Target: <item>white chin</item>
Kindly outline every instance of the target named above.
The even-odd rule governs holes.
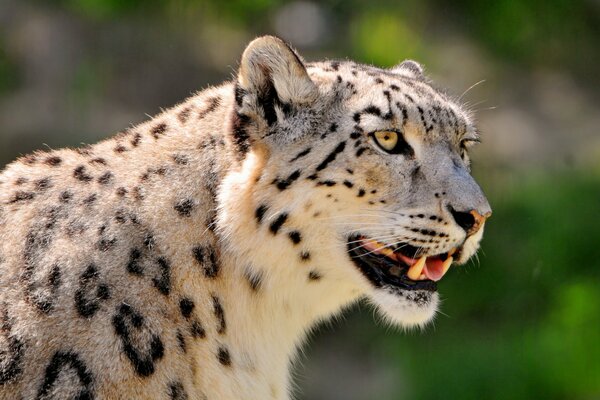
[[[373,289],[369,295],[369,299],[377,308],[384,319],[391,324],[404,328],[423,327],[432,320],[436,313],[439,303],[439,296],[437,292],[421,290],[404,290],[387,286],[381,288]]]

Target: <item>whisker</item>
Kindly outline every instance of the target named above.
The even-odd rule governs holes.
[[[474,112],[475,112],[474,107],[478,106],[479,105],[483,104],[488,101],[486,100],[481,100],[483,101],[479,101],[473,104],[468,106],[468,109]]]
[[[471,90],[477,86],[485,82],[487,80],[483,79],[475,83],[468,88],[458,97],[457,102],[461,102],[459,101]]]
[[[403,241],[400,241],[396,242],[379,247],[373,250],[361,255],[358,256],[361,257],[362,257],[373,253],[383,249],[386,248],[402,243],[404,243]],[[364,245],[362,245],[348,250],[348,252],[355,250],[359,248],[364,247]],[[407,245],[405,244],[404,246],[398,247],[401,248]]]

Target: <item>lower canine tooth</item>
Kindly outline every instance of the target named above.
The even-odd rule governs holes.
[[[444,275],[447,272],[451,265],[453,261],[453,258],[454,257],[450,256],[444,261],[442,270]]]
[[[423,256],[414,264],[410,267],[407,273],[407,276],[412,280],[418,280],[420,277],[426,262],[426,256]]]

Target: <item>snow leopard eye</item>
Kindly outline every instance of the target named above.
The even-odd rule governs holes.
[[[392,151],[398,142],[398,136],[396,132],[390,131],[379,131],[374,133],[374,137],[377,144],[383,149],[389,152]]]
[[[411,146],[405,140],[401,133],[394,131],[377,131],[371,134],[371,135],[376,145],[386,152],[392,154],[405,154],[409,155],[413,153]]]

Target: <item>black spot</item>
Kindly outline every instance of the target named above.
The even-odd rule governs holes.
[[[201,339],[206,337],[206,333],[202,325],[199,321],[196,320],[192,322],[191,327],[191,331],[192,337]]]
[[[351,175],[355,174],[353,173],[355,172],[351,169],[347,168],[346,171]]]
[[[346,142],[342,140],[336,147],[316,168],[316,171],[320,171],[326,168],[329,163],[333,162],[339,153],[343,152],[344,148],[345,148]]]
[[[304,251],[300,253],[300,257],[301,261],[305,262],[310,260],[311,256],[309,252],[308,251]]]
[[[183,317],[187,319],[190,318],[191,315],[195,306],[194,302],[191,299],[187,298],[182,298],[179,303],[180,311]]]
[[[363,147],[359,148],[356,152],[356,157],[360,157],[364,152],[366,149],[367,151],[367,147]]]
[[[31,192],[21,191],[17,191],[12,198],[8,203],[9,204],[13,204],[18,202],[27,201],[34,199],[35,195],[35,193]]]
[[[229,352],[225,347],[221,346],[218,350],[217,357],[218,360],[222,365],[227,366],[231,366],[231,358]]]
[[[112,172],[108,171],[107,171],[98,178],[98,183],[102,184],[106,184],[109,183],[113,176]]]
[[[351,182],[347,180],[344,180],[343,183],[346,187],[351,188],[355,185]]]
[[[172,400],[188,400],[188,396],[181,382],[172,382],[171,384],[170,382],[168,389],[169,399]]]
[[[262,284],[263,276],[261,272],[256,271],[250,267],[248,267],[245,273],[245,277],[249,284],[251,289],[255,292],[257,292],[260,288]]]
[[[52,187],[52,183],[50,179],[50,178],[49,179],[48,177],[37,180],[35,183],[36,190],[40,191],[44,191],[51,187]]]
[[[130,143],[133,147],[137,147],[141,141],[142,136],[141,135],[140,133],[135,133],[133,137],[130,142]]]
[[[17,161],[20,161],[26,164],[27,165],[31,165],[35,164],[38,160],[37,155],[35,154],[29,154],[27,155],[22,157]]]
[[[129,257],[126,268],[128,272],[133,274],[136,275],[142,275],[143,271],[142,267],[139,262],[140,262],[141,254],[140,250],[136,248],[132,248],[130,252]]]
[[[194,248],[193,247],[192,252],[194,257],[198,264],[202,267],[204,275],[208,278],[214,278],[218,276],[220,270],[220,266],[217,254],[214,248],[208,246],[204,247],[198,246]]]
[[[322,277],[322,275],[318,272],[314,270],[312,271],[310,271],[308,275],[308,279],[311,281],[316,281],[321,279]]]
[[[180,330],[177,330],[177,340],[180,348],[185,354],[187,350],[186,347],[186,345],[185,338],[183,334]]]
[[[124,197],[127,193],[128,192],[126,188],[122,187],[118,187],[120,188],[117,188],[116,193],[119,197]]]
[[[212,97],[207,100],[208,105],[205,110],[200,111],[198,115],[198,119],[202,119],[203,118],[208,114],[216,110],[219,105],[221,100],[220,97],[216,96],[217,97]]]
[[[127,216],[125,210],[121,209],[117,209],[115,213],[115,221],[120,224],[127,222]]]
[[[56,156],[53,156],[46,158],[44,161],[45,164],[51,166],[57,166],[61,164],[62,163],[62,159],[60,157]]]
[[[175,163],[176,163],[180,165],[187,165],[189,162],[190,161],[188,156],[184,154],[174,154],[172,157]]]
[[[217,320],[217,332],[220,334],[224,334],[226,331],[226,323],[224,311],[219,298],[215,295],[212,296],[213,304],[213,312]]]
[[[262,218],[263,220],[264,215],[268,209],[268,206],[262,204],[256,209],[255,214],[256,219],[259,224],[262,223]]]
[[[336,185],[337,183],[335,181],[329,180],[324,180],[326,181],[321,181],[317,182],[316,186],[324,186],[331,187]]]
[[[251,143],[249,134],[246,131],[246,125],[250,122],[250,117],[236,112],[232,114],[232,132],[231,134],[233,142],[239,154],[243,156],[248,152]]]
[[[355,140],[360,138],[361,136],[362,138],[362,133],[358,131],[354,131],[350,134],[350,138]]]
[[[399,91],[400,89],[397,85],[393,84],[391,84],[390,87],[391,90],[395,91]]]
[[[371,105],[366,108],[365,108],[363,112],[366,114],[381,116],[381,111],[379,108],[379,107]]]
[[[132,189],[133,191],[133,197],[137,200],[144,200],[144,193],[141,187],[137,186]]]
[[[189,217],[191,214],[192,210],[194,207],[194,201],[191,199],[184,199],[179,201],[179,202],[175,204],[174,209],[178,212],[180,216],[185,217]]]
[[[91,400],[95,397],[93,391],[93,376],[79,356],[73,352],[57,351],[46,368],[42,385],[38,391],[36,399],[40,400],[57,399],[66,399],[68,394],[73,394],[73,389],[71,386],[65,387],[66,393],[61,393],[63,388],[59,385],[55,387],[56,382],[65,371],[72,370],[77,377],[80,388],[74,397],[68,398],[79,400]]]
[[[158,139],[160,135],[164,134],[167,129],[167,125],[164,123],[160,123],[156,125],[150,130],[150,132],[155,139]]]
[[[242,88],[236,82],[234,90],[234,96],[237,106],[241,107],[243,104],[243,98],[246,94],[246,91]]]
[[[277,218],[270,224],[269,228],[270,230],[274,235],[278,233],[279,230],[286,221],[288,217],[288,213],[282,213],[277,216]]]
[[[329,130],[323,133],[320,137],[322,139],[326,138],[329,134],[337,131],[338,127],[339,126],[335,123],[332,123],[329,128]]]
[[[377,84],[382,84],[384,81],[380,78],[376,78],[375,81]]]
[[[93,193],[84,199],[83,202],[84,204],[89,205],[93,203],[97,200],[97,194]]]
[[[293,182],[299,178],[301,174],[301,170],[296,170],[286,178],[282,180],[278,178],[275,179],[272,183],[276,185],[279,190],[282,191],[288,188]]]
[[[116,238],[106,238],[104,237],[99,240],[97,244],[98,250],[102,251],[100,252],[105,252],[109,250],[115,246],[116,242]]]
[[[114,316],[112,321],[116,334],[120,337],[123,351],[132,364],[137,374],[144,377],[152,375],[155,370],[155,362],[164,356],[164,346],[159,336],[152,333],[145,323],[143,316],[126,303],[122,303],[119,307],[117,312]],[[142,338],[148,338],[150,343],[136,343]],[[134,334],[132,331],[138,331]],[[145,351],[140,349],[149,349]]]
[[[23,342],[12,333],[12,325],[8,315],[8,311],[3,308],[0,323],[0,386],[12,382],[22,374],[22,362],[25,348]],[[0,304],[4,308],[7,306],[4,304]]]
[[[177,117],[182,124],[184,124],[187,120],[189,117],[191,111],[191,107],[187,106],[189,107],[186,107],[177,114]]]
[[[100,274],[97,268],[94,264],[90,264],[79,278],[79,287],[75,294],[75,302],[76,308],[80,316],[87,318],[93,317],[99,309],[101,300],[106,300],[110,298],[110,291],[108,286],[99,282]]]
[[[311,147],[309,147],[304,150],[300,152],[294,157],[289,161],[292,162],[293,162],[307,155],[312,151]]]
[[[366,194],[365,190],[361,188],[362,189],[359,189],[357,196],[358,197],[362,197]]]
[[[122,153],[128,150],[126,147],[121,144],[119,144],[113,148],[113,151],[117,153]]]
[[[353,115],[353,120],[358,123],[359,122],[360,122],[361,117],[360,112],[359,114],[358,112]]]
[[[163,257],[159,257],[156,261],[159,267],[159,271],[158,275],[153,278],[153,283],[156,288],[164,295],[169,295],[171,286],[170,275],[170,265],[167,260]]]
[[[318,179],[318,175],[316,174],[312,174],[308,176],[307,177],[306,179],[310,180],[314,180]]]
[[[338,61],[334,61],[330,63],[331,68],[335,71],[338,71],[339,69],[340,63]]]
[[[91,159],[89,162],[90,164],[94,164],[107,165],[107,163],[105,159],[100,157],[96,157],[98,158]]]
[[[86,183],[92,180],[94,178],[86,172],[86,167],[82,165],[79,165],[79,166],[75,168],[73,172],[73,176],[78,180],[82,182]]]
[[[298,231],[292,231],[288,233],[288,235],[291,241],[295,244],[299,244],[301,241],[301,233]]]

